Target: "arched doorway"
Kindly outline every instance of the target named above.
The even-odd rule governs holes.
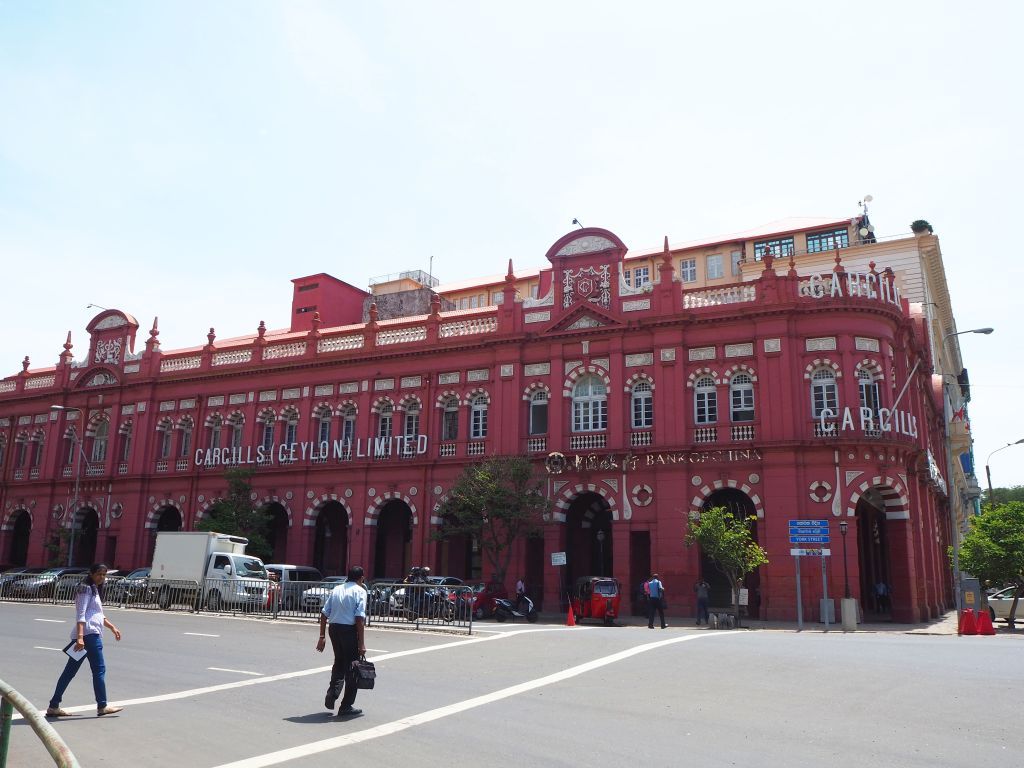
[[[85,567],[92,565],[95,561],[99,527],[99,519],[97,511],[92,508],[82,508],[74,515],[72,521],[69,542],[70,555],[69,559],[72,566]]]
[[[482,553],[480,547],[471,536],[463,534],[449,538],[439,539],[436,546],[434,562],[428,564],[436,575],[454,576],[469,581],[483,578],[483,569],[491,570],[490,563],[482,563]],[[441,524],[442,530],[445,524],[443,520]],[[486,578],[490,578],[489,572]]]
[[[273,502],[263,507],[262,511],[268,515],[268,520],[266,528],[266,538],[270,553],[266,562],[287,563],[288,528],[289,520],[287,512],[280,502]]]
[[[886,513],[886,502],[879,488],[871,488],[862,494],[858,500],[855,512],[856,538],[858,545],[859,580],[861,605],[866,621],[889,621],[892,615],[892,586],[890,552]]]
[[[374,554],[373,574],[375,578],[400,578],[406,575],[411,564],[412,514],[410,508],[402,500],[390,500],[382,508],[378,517]]]
[[[715,491],[707,497],[702,506],[702,510],[718,507],[724,507],[738,519],[745,520],[756,519],[756,508],[749,496],[740,490],[732,488],[723,488]],[[713,560],[706,555],[702,550],[700,554],[700,574],[710,585],[710,605],[717,607],[725,607],[734,604],[728,579]],[[747,589],[748,601],[746,615],[752,618],[759,618],[761,603],[760,576],[758,569],[746,576],[741,587]],[[752,521],[749,527],[753,542],[758,543],[757,524]]]
[[[10,535],[10,541],[7,560],[11,564],[17,566],[25,566],[27,562],[27,556],[32,525],[31,517],[27,511],[21,510],[14,514]]]
[[[155,552],[156,540],[157,533],[165,531],[170,532],[174,532],[181,531],[183,527],[183,522],[181,513],[177,508],[171,505],[167,505],[158,510],[158,515],[155,526],[152,530],[149,542],[149,554],[148,561],[139,565],[148,566],[153,562],[153,556]]]
[[[314,537],[313,565],[325,575],[343,575],[347,573],[348,544],[348,515],[344,505],[332,500],[321,505],[318,509]]]
[[[587,492],[574,498],[566,511],[566,545],[567,561],[566,568],[567,586],[571,587],[576,579],[585,576],[611,576],[614,572],[614,564],[612,540],[612,516],[610,508],[605,500],[600,494]]]

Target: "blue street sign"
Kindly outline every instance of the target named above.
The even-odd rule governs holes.
[[[829,520],[789,520],[789,528],[804,528],[825,529],[829,528]]]
[[[794,536],[796,535],[791,535],[788,541],[792,544],[826,544],[830,543],[830,537],[826,535],[822,536],[804,535]]]

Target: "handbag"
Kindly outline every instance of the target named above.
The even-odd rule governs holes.
[[[352,662],[352,669],[355,675],[355,682],[357,689],[373,689],[375,684],[376,673],[374,664],[366,660],[364,655]]]

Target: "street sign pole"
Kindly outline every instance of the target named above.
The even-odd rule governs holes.
[[[823,592],[824,598],[823,602],[825,630],[827,632],[829,628],[829,605],[826,561],[826,556],[820,557],[823,583]]]
[[[802,596],[801,595],[800,556],[796,554],[795,558],[796,576],[796,595],[797,605],[798,631],[802,631],[803,627]]]

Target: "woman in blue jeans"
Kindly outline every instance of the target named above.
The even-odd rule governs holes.
[[[102,588],[107,576],[107,565],[95,563],[77,590],[75,602],[76,623],[71,635],[75,651],[86,650],[86,656],[76,659],[69,657],[46,711],[46,717],[67,717],[73,714],[59,707],[64,693],[81,666],[84,658],[88,658],[92,672],[94,692],[99,716],[114,714],[122,711],[122,707],[110,706],[107,701],[102,637],[103,627],[109,628],[118,642],[121,638],[121,632],[104,616],[102,602]]]

